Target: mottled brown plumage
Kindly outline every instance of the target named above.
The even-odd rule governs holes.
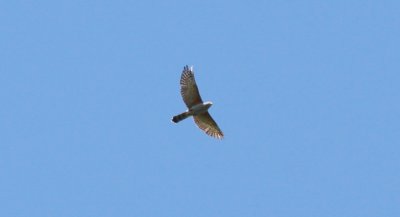
[[[222,139],[224,135],[216,123],[208,112],[209,107],[213,104],[210,102],[203,102],[200,95],[194,76],[193,69],[192,67],[185,66],[181,76],[180,84],[181,86],[181,93],[183,100],[188,108],[187,111],[173,117],[172,122],[176,123],[188,117],[193,116],[195,122],[199,128],[203,130],[206,134],[215,138]]]

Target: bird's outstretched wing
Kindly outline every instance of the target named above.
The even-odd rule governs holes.
[[[194,120],[198,127],[204,131],[204,132],[210,136],[220,139],[222,139],[224,135],[223,134],[223,133],[208,112],[202,114],[194,116]]]
[[[199,93],[198,88],[196,84],[192,67],[185,66],[181,76],[180,84],[181,86],[181,93],[183,100],[188,108],[190,108],[195,105],[203,102]]]

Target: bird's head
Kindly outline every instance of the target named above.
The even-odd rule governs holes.
[[[206,108],[209,108],[214,104],[210,101],[204,102],[204,105],[208,107]]]

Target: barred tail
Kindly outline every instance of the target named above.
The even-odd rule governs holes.
[[[189,117],[190,116],[188,112],[184,112],[180,114],[173,117],[172,120],[174,123],[177,123]]]

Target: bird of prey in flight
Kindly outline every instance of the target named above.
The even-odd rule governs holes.
[[[194,76],[193,67],[185,66],[182,73],[180,81],[181,91],[182,98],[188,109],[188,110],[180,114],[173,117],[172,120],[175,124],[191,116],[193,116],[195,122],[200,129],[203,130],[206,134],[215,138],[222,139],[224,135],[218,126],[209,113],[208,110],[212,105],[212,102],[203,102],[199,93],[197,85]]]

